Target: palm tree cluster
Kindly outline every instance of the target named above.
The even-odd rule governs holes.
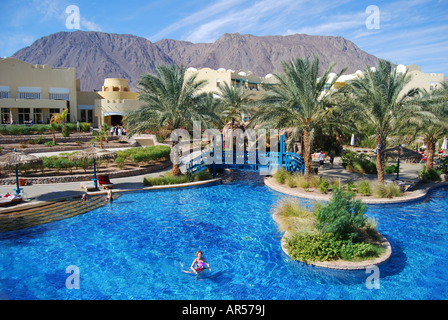
[[[293,59],[282,63],[283,73],[275,74],[276,84],[265,87],[266,92],[260,100],[252,101],[250,91],[226,83],[222,84],[216,93],[199,93],[206,83],[195,75],[186,78],[186,68],[173,65],[157,66],[155,74],[144,74],[139,81],[140,99],[146,103],[138,110],[129,112],[125,120],[129,135],[165,127],[170,130],[181,128],[191,130],[194,121],[200,121],[204,127],[223,127],[226,123],[232,128],[243,123],[242,114],[249,115],[250,120],[247,126],[269,129],[293,128],[291,136],[292,140],[300,138],[305,165],[305,177],[310,178],[312,165],[311,156],[316,143],[320,144],[323,137],[340,139],[356,130],[375,143],[378,181],[384,183],[385,151],[390,136],[423,136],[428,146],[428,154],[434,151],[435,143],[448,133],[448,84],[430,93],[414,88],[404,91],[411,78],[407,72],[398,72],[389,61],[380,60],[374,68],[366,67],[362,76],[358,76],[341,88],[333,90],[333,84],[347,69],[343,69],[337,74],[332,74],[333,64],[322,72],[319,68],[319,59],[315,57]],[[178,166],[173,164],[173,174],[179,174]],[[432,158],[428,157],[428,166],[432,166]],[[178,142],[172,140],[172,148]]]

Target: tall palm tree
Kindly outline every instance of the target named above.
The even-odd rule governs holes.
[[[416,100],[415,103],[422,105],[423,109],[434,114],[435,118],[426,118],[416,129],[416,134],[422,136],[427,147],[426,152],[427,159],[426,164],[426,170],[433,168],[434,158],[436,147],[436,143],[447,135],[448,135],[448,83],[443,83],[441,87],[435,90],[430,93],[425,90]]]
[[[311,156],[311,152],[314,138],[314,134],[316,127],[329,120],[326,116],[331,105],[330,97],[332,94],[332,90],[326,90],[332,86],[336,80],[345,70],[344,68],[335,78],[330,79],[330,74],[334,64],[324,71],[322,76],[319,78],[319,60],[317,56],[313,58],[293,59],[288,63],[282,62],[284,74],[274,74],[278,82],[273,86],[266,87],[267,92],[260,102],[260,110],[251,118],[251,125],[263,125],[272,128],[294,128],[294,136],[298,133],[302,133],[303,149],[303,154],[305,165],[305,178],[309,179],[312,165]]]
[[[254,94],[248,92],[241,86],[234,86],[226,82],[220,86],[218,94],[220,95],[222,111],[221,110],[221,115],[228,119],[230,118],[232,130],[233,128],[236,120],[242,121],[242,114],[249,112],[250,99]]]
[[[406,73],[397,72],[396,68],[392,69],[392,63],[380,59],[375,68],[366,67],[363,76],[359,76],[341,90],[341,93],[345,94],[346,102],[350,107],[347,111],[347,114],[356,119],[359,124],[368,125],[374,128],[375,136],[377,144],[377,154],[376,158],[378,181],[380,183],[384,183],[384,172],[385,162],[384,151],[386,147],[387,139],[390,135],[397,132],[410,125],[421,124],[422,118],[431,116],[430,114],[422,109],[420,105],[411,102],[418,95],[419,89],[412,89],[404,91],[405,86],[411,81],[411,76]]]
[[[207,113],[198,103],[202,96],[198,94],[199,90],[206,84],[205,80],[198,81],[196,74],[186,78],[185,75],[186,68],[174,65],[162,65],[156,67],[155,74],[143,74],[139,82],[139,89],[140,91],[139,100],[146,102],[140,109],[128,113],[125,121],[128,128],[129,135],[144,132],[153,125],[160,127],[164,126],[171,130],[183,128],[191,128],[194,120],[207,120],[205,114]],[[174,175],[180,175],[180,170],[177,161],[174,161],[172,171]],[[174,148],[178,141],[171,141],[171,147]]]

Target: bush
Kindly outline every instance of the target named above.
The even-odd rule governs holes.
[[[44,144],[44,142],[43,137],[40,136],[38,137],[33,140],[34,145],[35,144],[40,144],[38,145],[43,144]]]
[[[278,183],[283,184],[284,184],[287,178],[290,174],[282,168],[282,169],[277,170],[273,175],[273,177]]]
[[[441,172],[433,168],[432,168],[428,171],[426,170],[426,166],[423,166],[419,173],[419,177],[421,180],[428,181],[439,181],[441,180],[440,176]]]
[[[117,151],[117,157],[121,157],[127,160],[128,159],[135,163],[162,160],[161,159],[169,157],[171,150],[169,146],[153,146],[149,147],[145,147],[133,148],[121,151]]]
[[[364,227],[367,219],[365,213],[367,209],[367,205],[362,203],[360,200],[353,200],[353,194],[344,192],[338,189],[335,189],[331,198],[327,205],[319,205],[315,213],[317,221],[317,229],[323,233],[327,233],[329,232],[339,236],[345,237],[352,234],[356,235],[357,233],[356,229]]]
[[[370,196],[371,192],[370,182],[366,180],[361,180],[363,181],[359,181],[357,187],[357,193],[368,196],[369,194]]]
[[[392,183],[385,184],[377,183],[373,186],[373,193],[376,197],[383,198],[392,198],[396,197],[401,196],[401,192],[399,187]]]
[[[114,162],[117,166],[117,167],[121,169],[122,168],[124,167],[125,159],[124,157],[121,156],[117,157],[114,161]]]
[[[293,188],[297,187],[297,182],[294,175],[289,175],[286,177],[286,181],[285,181],[287,186],[291,188]]]
[[[56,145],[57,144],[53,143],[53,141],[49,141],[45,143],[45,145],[51,147]]]
[[[162,176],[160,177],[145,177],[143,181],[143,185],[146,186],[165,185],[178,184],[190,182],[190,176],[185,175],[177,176],[172,175],[169,171]]]
[[[361,154],[348,150],[341,155],[341,160],[342,164],[346,170],[359,173],[366,174],[372,174],[377,173],[376,163],[369,160],[368,155],[361,153]]]
[[[341,258],[349,261],[357,258],[361,258],[373,256],[377,256],[381,250],[370,243],[354,243],[351,238],[346,239],[331,233],[320,233],[316,234],[295,234],[287,240],[288,251],[292,259],[298,260],[306,262],[313,261],[324,261],[335,260]]]
[[[194,173],[192,176],[192,180],[195,181],[202,181],[211,179],[211,177],[212,177],[210,172],[206,170],[202,170],[202,171]]]
[[[319,183],[318,188],[320,192],[326,194],[328,191],[330,185],[325,177],[321,177]]]
[[[397,172],[397,165],[389,165],[391,166],[387,166],[384,171],[385,173],[389,174],[393,174]]]

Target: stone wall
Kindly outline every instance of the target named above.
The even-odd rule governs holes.
[[[68,175],[64,176],[44,177],[20,178],[25,180],[25,185],[43,184],[62,183],[73,182],[88,181],[93,178],[93,171],[92,173],[79,175]],[[102,172],[99,174],[103,175],[107,174],[111,178],[119,178],[146,174],[165,169],[172,165],[171,161],[166,161],[166,162],[146,168],[140,168],[132,170],[128,170],[124,171],[107,173]],[[16,178],[8,178],[6,179],[0,179],[0,185],[16,185]]]

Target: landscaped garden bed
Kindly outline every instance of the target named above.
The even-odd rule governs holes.
[[[273,216],[279,227],[285,234],[282,240],[282,248],[292,259],[321,266],[338,269],[356,269],[372,264],[380,264],[389,258],[391,252],[389,243],[376,229],[376,223],[365,215],[368,206],[353,198],[353,194],[336,189],[328,204],[317,203],[313,209],[303,207],[295,200],[282,200],[277,206]]]

